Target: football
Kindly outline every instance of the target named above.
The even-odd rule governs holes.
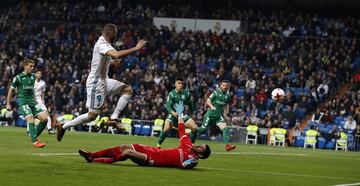
[[[271,96],[274,101],[278,101],[283,99],[285,95],[285,93],[283,89],[279,88],[276,88],[272,91]]]

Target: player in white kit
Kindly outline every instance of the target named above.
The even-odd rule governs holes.
[[[42,74],[42,72],[39,68],[37,71],[36,69],[34,88],[35,94],[35,98],[38,105],[43,111],[47,112],[48,110],[45,104],[44,100],[44,96],[46,88],[46,84],[45,81],[41,80]],[[54,130],[52,129],[51,122],[51,118],[49,114],[48,115],[47,126],[49,135],[50,134],[55,134]]]
[[[146,43],[144,40],[140,40],[134,48],[118,51],[112,47],[111,43],[113,42],[117,34],[117,27],[113,24],[106,24],[102,31],[102,35],[95,44],[91,64],[91,70],[86,82],[87,96],[86,106],[89,110],[88,113],[79,116],[73,120],[64,124],[57,125],[57,140],[61,141],[66,129],[77,125],[95,120],[101,111],[106,95],[112,95],[121,94],[113,113],[110,118],[109,122],[116,122],[120,113],[125,107],[129,101],[133,93],[132,87],[116,80],[108,78],[108,74],[110,63],[119,58],[130,54],[141,49]]]

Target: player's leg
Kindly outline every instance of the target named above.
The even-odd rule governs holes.
[[[110,118],[110,120],[117,120],[121,112],[126,106],[130,100],[133,94],[133,90],[132,90],[131,86],[125,84],[119,81],[112,79],[107,79],[106,82],[106,94],[109,95],[116,95],[120,94],[121,96],[118,101],[113,113]]]
[[[116,146],[116,147],[106,149],[95,152],[89,152],[81,149],[79,150],[79,154],[85,158],[88,162],[96,162],[107,163],[111,163],[115,161],[116,159],[120,159],[121,157],[122,150],[120,146]]]
[[[230,135],[229,128],[227,126],[225,121],[223,117],[221,116],[216,122],[216,124],[223,133],[223,139],[226,146],[225,147],[226,150],[229,151],[230,151],[236,148],[236,146],[233,146],[229,144],[230,139]]]
[[[197,133],[200,134],[202,134],[204,132],[211,122],[211,118],[208,113],[206,113],[203,119],[202,125],[197,129]]]
[[[57,140],[60,142],[65,133],[66,130],[72,127],[88,122],[95,120],[96,118],[99,114],[101,110],[102,105],[104,104],[105,96],[105,83],[103,82],[98,82],[98,79],[94,81],[93,85],[88,85],[87,88],[87,96],[86,107],[89,108],[89,112],[81,115],[70,121],[65,123],[66,124],[59,124],[57,127]]]
[[[53,134],[55,133],[52,128],[51,123],[52,123],[50,115],[47,109],[47,108],[43,102],[39,101],[38,100],[38,104],[41,109],[46,112],[47,116],[48,116],[47,119],[47,124],[46,124],[48,131],[49,134]]]
[[[38,125],[36,130],[37,130],[37,136],[38,138],[46,126],[48,121],[48,117],[49,117],[47,112],[42,110],[37,104],[34,108],[34,113],[36,118],[37,117],[40,121],[40,123]]]
[[[161,145],[166,138],[169,130],[172,129],[173,125],[176,121],[177,124],[177,121],[175,117],[173,115],[169,114],[168,115],[165,121],[163,129],[160,134],[159,137],[158,143],[157,146],[159,149],[161,146]]]
[[[121,145],[123,146],[119,146],[102,150],[94,153],[88,152],[81,149],[79,150],[79,154],[85,158],[88,162],[112,163],[118,161],[124,161],[128,159],[128,158],[132,160],[133,162],[138,164],[141,165],[145,165],[146,163],[147,157],[144,153],[137,152],[129,145]]]
[[[22,115],[24,116],[26,121],[29,128],[29,132],[31,140],[34,146],[37,142],[37,138],[36,133],[35,122],[32,111],[29,105],[20,105],[19,110],[21,114]]]
[[[32,114],[30,115],[25,116],[25,119],[28,124],[29,128],[29,131],[32,143],[35,143],[37,141],[37,137],[36,133],[37,133],[35,125],[35,121],[33,116]]]
[[[195,143],[195,139],[196,141],[198,127],[194,120],[192,119],[187,115],[186,114],[184,118],[185,126],[191,130],[190,134],[190,138],[192,143]]]

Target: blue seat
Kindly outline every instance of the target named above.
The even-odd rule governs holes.
[[[319,128],[321,133],[328,133],[329,131],[329,129],[328,128],[324,126],[320,126]]]
[[[136,135],[141,135],[141,133],[142,125],[138,123],[136,124],[134,124],[133,127],[133,134]]]
[[[310,89],[308,88],[304,88],[303,91],[304,95],[309,95],[310,93]]]
[[[333,140],[328,142],[325,147],[327,149],[334,149],[335,147],[335,141],[333,138]]]
[[[324,128],[325,126],[325,124],[320,124],[320,122],[317,126],[320,128]]]
[[[321,137],[319,138],[318,139],[318,148],[320,149],[324,149],[325,147],[325,139]]]
[[[329,131],[330,130],[332,129],[332,125],[331,124],[327,124],[326,127]]]
[[[304,136],[301,136],[297,137],[297,138],[295,142],[295,146],[298,147],[303,147],[304,145],[305,137]]]
[[[245,89],[240,88],[236,90],[236,94],[239,99],[241,96],[244,96],[245,90]]]
[[[310,129],[312,127],[308,125],[304,127],[303,131],[306,131]]]
[[[15,126],[24,127],[28,126],[27,125],[27,124],[26,120],[19,117],[15,122]]]
[[[141,131],[140,135],[144,135],[149,136],[151,135],[151,126],[149,125],[142,125],[141,130]]]

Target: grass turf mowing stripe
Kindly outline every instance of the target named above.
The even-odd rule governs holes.
[[[211,154],[218,155],[270,155],[293,156],[308,156],[308,154],[293,154],[275,153],[270,153],[252,152],[214,152]],[[80,155],[77,153],[31,153],[33,154],[28,154],[26,155],[39,156],[67,156]]]
[[[199,168],[208,170],[221,171],[240,172],[242,172],[252,174],[262,174],[271,175],[286,176],[301,177],[316,178],[325,179],[344,180],[349,180],[360,181],[360,179],[354,178],[341,177],[325,176],[315,175],[297,174],[289,173],[273,172],[257,171],[247,170],[229,169],[220,168],[204,167],[197,167]]]

